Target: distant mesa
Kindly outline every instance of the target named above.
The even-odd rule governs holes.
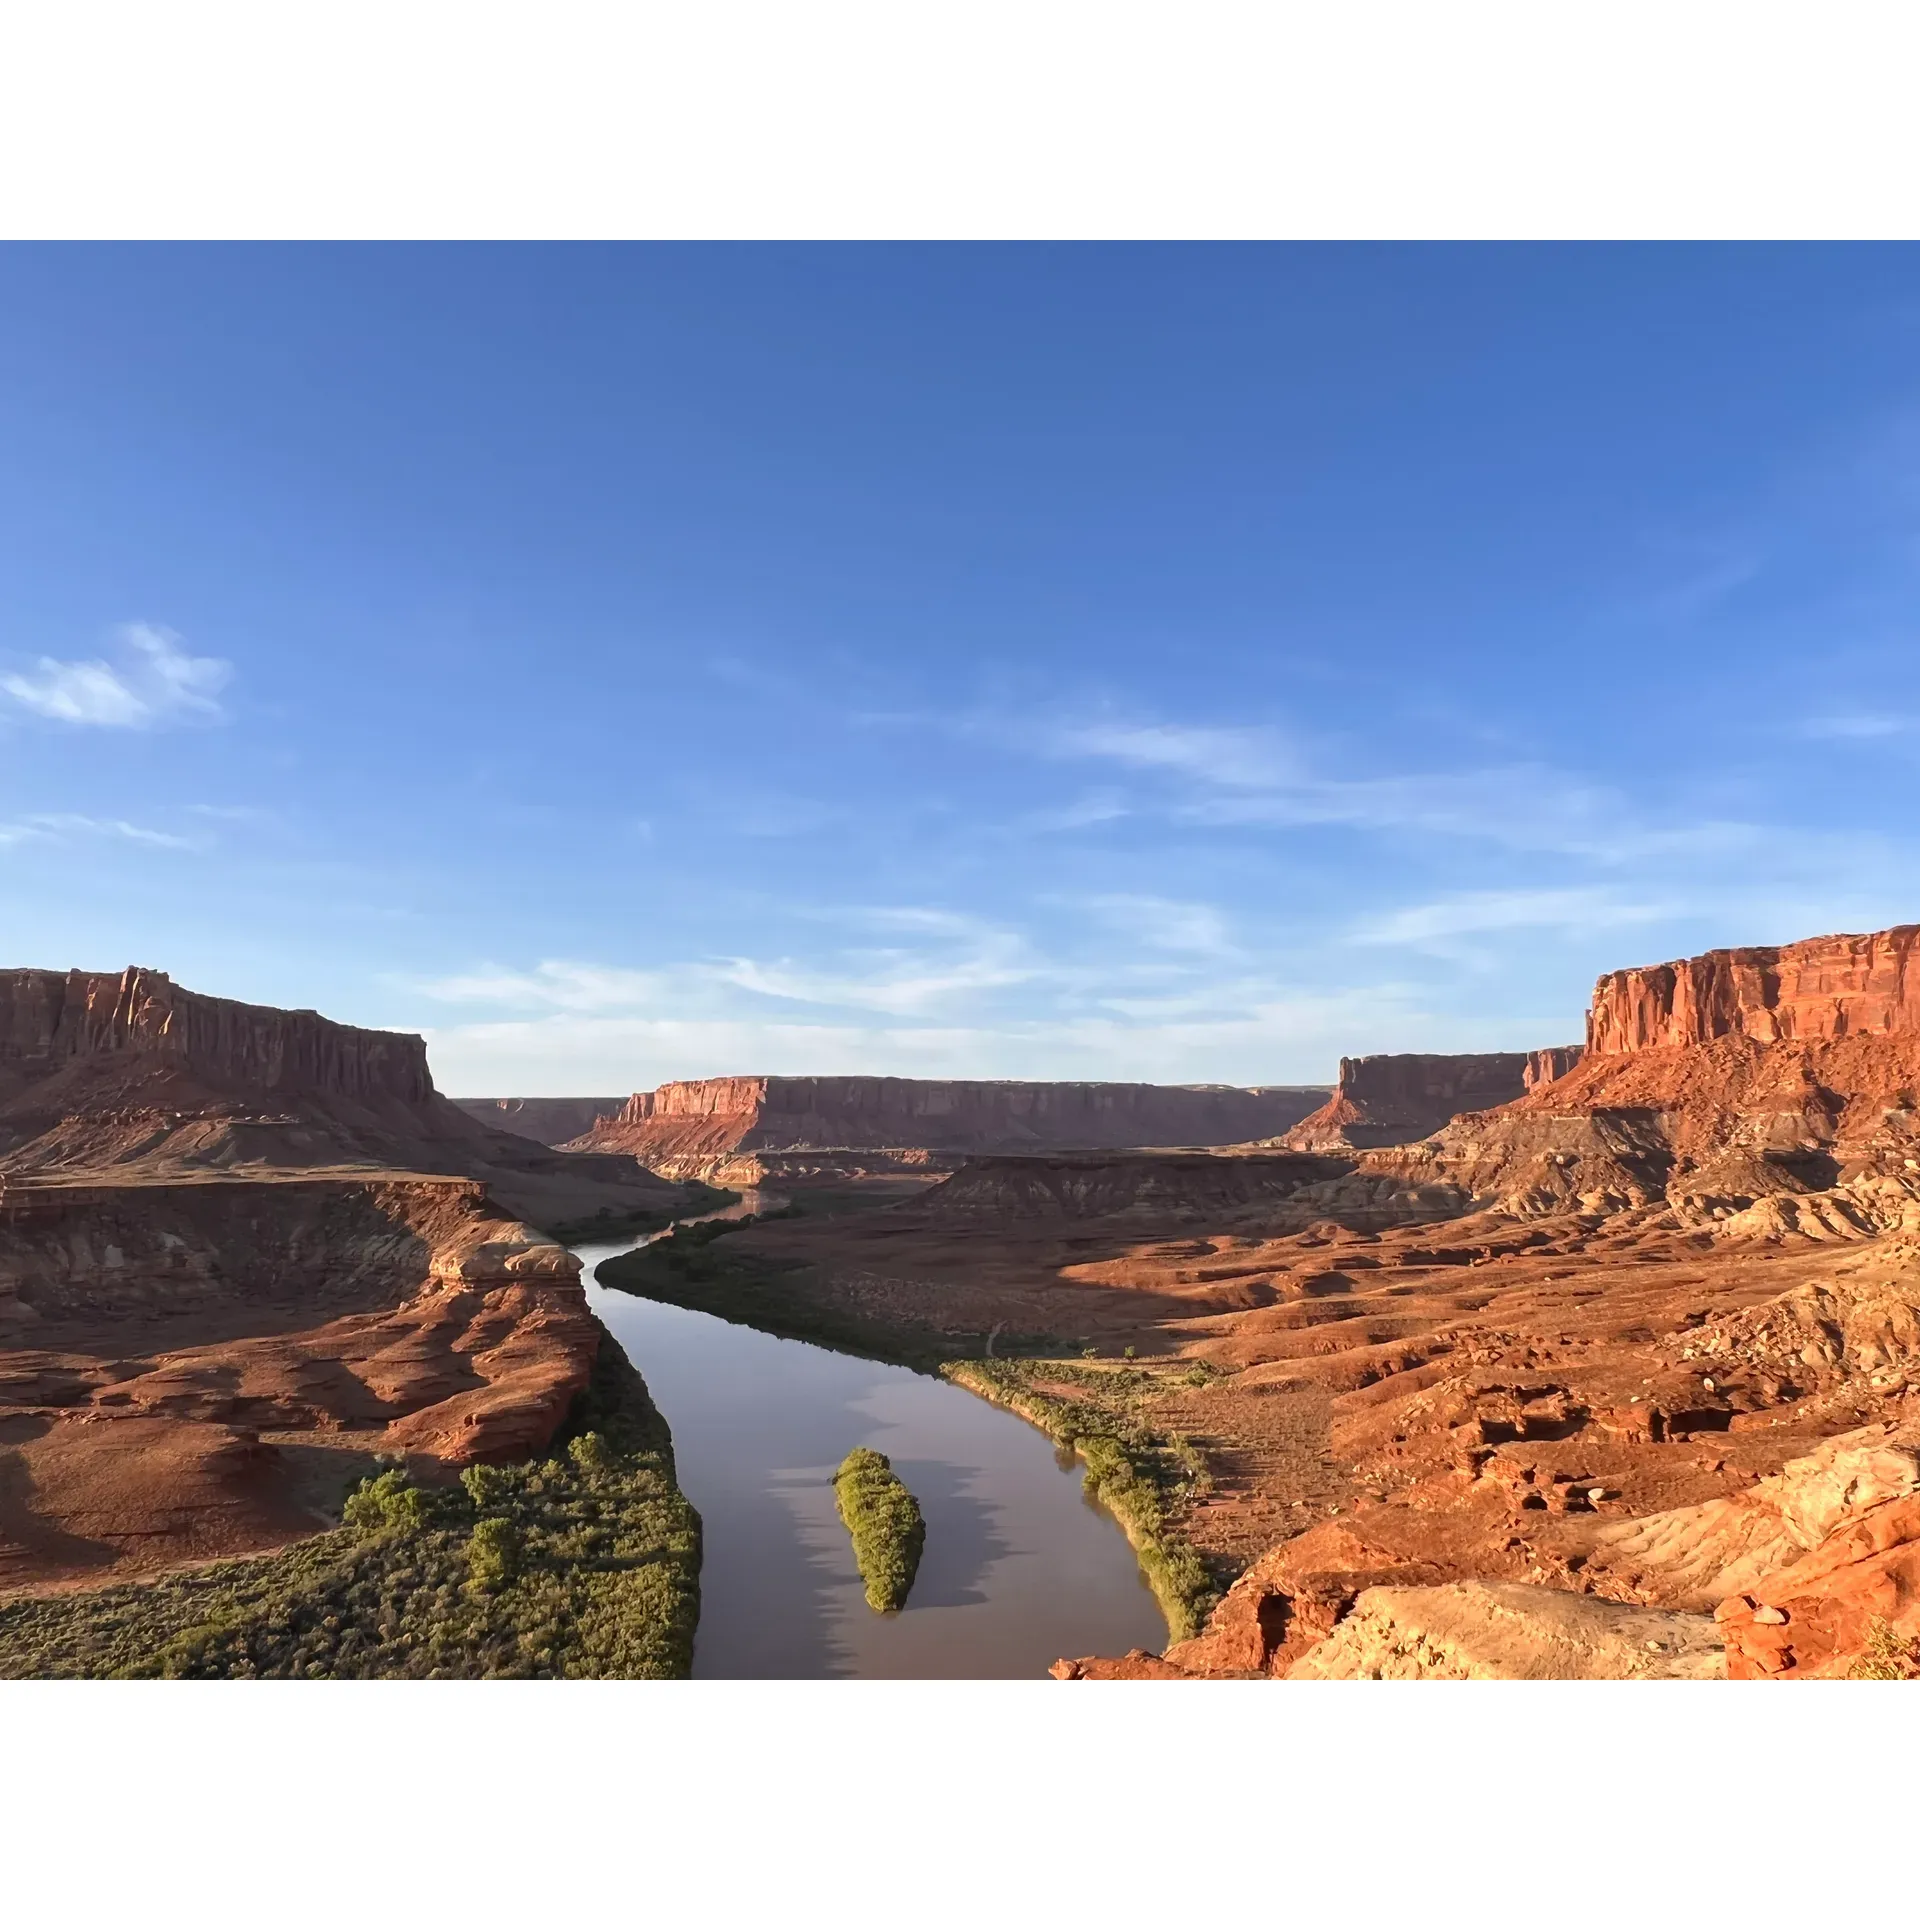
[[[1555,1077],[1580,1055],[1579,1047],[1546,1049],[1533,1053],[1379,1055],[1340,1060],[1338,1084],[1328,1102],[1289,1131],[1283,1144],[1298,1151],[1397,1146],[1427,1137],[1461,1114],[1503,1105],[1522,1096],[1533,1084]]]
[[[601,1153],[624,1152],[669,1178],[758,1176],[762,1155],[953,1154],[1226,1145],[1269,1137],[1311,1111],[1325,1097],[1324,1087],[1159,1086],[1135,1083],[951,1080],[855,1076],[758,1076],[675,1082],[633,1096],[617,1114],[601,1119],[572,1146]]]
[[[1563,1077],[1577,1066],[1584,1056],[1585,1048],[1579,1044],[1535,1050],[1529,1055],[1524,1073],[1524,1084],[1528,1092]]]

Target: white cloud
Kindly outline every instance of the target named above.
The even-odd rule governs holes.
[[[657,1010],[732,1012],[743,996],[909,1017],[926,1013],[940,1003],[1036,981],[1054,972],[1031,956],[1021,935],[931,908],[866,909],[820,917],[852,921],[876,931],[923,936],[916,944],[841,949],[824,964],[737,956],[683,963],[657,970],[612,968],[567,960],[546,960],[525,971],[491,966],[415,985],[439,1001],[509,1007],[546,1007],[580,1013]]]
[[[1138,944],[1172,953],[1217,958],[1238,957],[1224,913],[1208,903],[1175,900],[1152,895],[1116,894],[1095,896],[1080,904],[1100,922]]]
[[[1603,888],[1479,890],[1389,912],[1362,922],[1349,937],[1360,945],[1422,945],[1470,933],[1531,929],[1561,929],[1578,932],[1678,918],[1684,910],[1660,903],[1628,901]]]
[[[926,1077],[1206,1082],[1243,1085],[1329,1083],[1341,1053],[1489,1050],[1542,1044],[1540,1021],[1521,1017],[1461,1021],[1429,1012],[1403,987],[1277,997],[1221,1015],[1203,1012],[1147,1024],[1112,1017],[897,1027],[732,1019],[551,1017],[428,1030],[430,1056],[437,1085],[463,1096],[621,1094],[674,1079],[746,1074],[885,1074]]]
[[[1805,721],[1800,730],[1804,737],[1820,740],[1865,740],[1891,737],[1914,731],[1915,721],[1909,716],[1881,713],[1856,712],[1835,714]]]
[[[440,1001],[498,1006],[551,1007],[578,1013],[610,1012],[673,1003],[675,982],[673,972],[611,968],[560,960],[545,960],[524,973],[489,965],[467,973],[414,984],[427,996]]]
[[[138,623],[118,629],[121,657],[116,664],[102,660],[62,661],[43,656],[33,671],[0,675],[0,692],[41,717],[77,725],[139,729],[179,720],[220,716],[219,696],[232,674],[228,661],[190,655],[182,647],[179,635],[163,627]]]
[[[1105,758],[1140,769],[1177,773],[1209,785],[1256,790],[1283,786],[1301,778],[1295,752],[1272,729],[1099,722],[1061,727],[1050,735],[1050,750],[1063,757]]]
[[[38,840],[61,840],[79,837],[103,838],[174,850],[193,850],[196,844],[187,838],[117,819],[104,819],[72,813],[42,813],[0,825],[0,845],[18,844]]]

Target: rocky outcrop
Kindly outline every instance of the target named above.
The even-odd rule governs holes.
[[[1681,1221],[1728,1239],[1764,1244],[1845,1242],[1920,1228],[1920,969],[1909,988],[1910,959],[1920,928],[1902,927],[1875,934],[1826,936],[1776,948],[1732,949],[1606,975],[1596,985],[1586,1047],[1531,1058],[1525,1096],[1504,1107],[1462,1114],[1417,1147],[1362,1153],[1357,1168],[1377,1178],[1423,1170],[1460,1188],[1470,1204],[1533,1217],[1570,1210],[1595,1216],[1665,1203]]]
[[[1585,1051],[1582,1045],[1537,1049],[1528,1055],[1523,1077],[1525,1090],[1529,1092],[1563,1077],[1581,1062]]]
[[[433,1094],[424,1041],[417,1035],[347,1027],[308,1010],[290,1011],[204,996],[179,987],[163,972],[131,966],[119,975],[25,969],[0,970],[0,1086],[55,1074],[71,1063],[106,1055],[145,1055],[177,1063],[209,1082],[281,1093],[336,1095],[354,1101],[423,1102]]]
[[[625,1103],[619,1096],[604,1097],[500,1098],[496,1099],[458,1098],[451,1103],[473,1118],[491,1127],[556,1149],[586,1134],[600,1121],[620,1112]]]
[[[1865,935],[1840,934],[1815,937],[1784,946],[1716,950],[1691,959],[1603,975],[1596,988],[1588,1023],[1588,1052],[1602,1057],[1654,1048],[1696,1047],[1732,1035],[1763,1042],[1837,1040],[1855,1035],[1920,1034],[1920,926],[1907,925]]]
[[[1657,1512],[1600,1529],[1587,1570],[1621,1595],[1697,1610],[1708,1610],[1743,1592],[1769,1590],[1767,1583],[1875,1509],[1920,1495],[1920,1428],[1882,1424],[1832,1437],[1745,1490],[1723,1499]]]
[[[1465,1582],[1427,1587],[1372,1587],[1362,1594],[1331,1635],[1292,1666],[1287,1679],[1485,1679],[1566,1680],[1720,1679],[1727,1676],[1726,1654],[1713,1622],[1695,1615],[1616,1603],[1586,1595],[1509,1583]]]
[[[193,1182],[9,1185],[0,1196],[0,1583],[95,1574],[282,1542],[330,1522],[340,1490],[379,1448],[453,1465],[524,1458],[549,1443],[588,1382],[600,1337],[572,1253],[493,1206],[477,1182],[448,1178],[204,1178]]]
[[[1529,1071],[1544,1059],[1568,1051],[1555,1049],[1546,1054],[1382,1055],[1340,1060],[1338,1085],[1327,1102],[1288,1131],[1283,1144],[1305,1151],[1401,1145],[1429,1136],[1460,1114],[1500,1106],[1520,1097],[1527,1087]]]
[[[873,1077],[789,1077],[763,1076],[674,1083],[634,1095],[617,1116],[599,1121],[576,1145],[596,1152],[625,1152],[671,1178],[702,1177],[728,1158],[747,1158],[762,1150],[923,1148],[968,1153],[1220,1145],[1271,1137],[1319,1103],[1324,1088],[1168,1086],[1122,1083],[947,1081]]]
[[[420,1036],[345,1026],[314,1013],[253,1006],[188,992],[158,972],[133,967],[120,975],[0,970],[0,1173],[67,1180],[196,1177],[205,1173],[347,1168],[420,1171],[482,1178],[513,1213],[546,1227],[581,1227],[670,1212],[681,1196],[626,1155],[565,1154],[483,1123],[434,1090]]]
[[[1851,1678],[1875,1656],[1897,1649],[1905,1669],[1875,1677],[1912,1677],[1920,1627],[1920,1495],[1884,1504],[1835,1532],[1814,1551],[1721,1603],[1714,1614],[1726,1641],[1730,1678]]]

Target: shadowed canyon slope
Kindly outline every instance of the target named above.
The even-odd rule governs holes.
[[[626,1102],[619,1096],[602,1097],[456,1098],[452,1104],[483,1124],[548,1146],[559,1147],[589,1132],[598,1122],[619,1112]]]
[[[588,1380],[600,1339],[571,1253],[521,1219],[666,1212],[682,1195],[623,1157],[563,1154],[485,1127],[434,1092],[421,1039],[187,993],[162,975],[133,968],[121,975],[0,971],[0,1583],[110,1579],[120,1572],[285,1542],[328,1524],[376,1446],[432,1466],[524,1458],[550,1441]]]
[[[670,1178],[753,1176],[756,1155],[797,1151],[993,1152],[1075,1147],[1206,1146],[1256,1139],[1281,1131],[1320,1102],[1324,1088],[1169,1087],[1124,1083],[946,1081],[872,1077],[794,1077],[764,1076],[672,1083],[633,1096],[617,1116],[599,1121],[576,1145],[602,1152],[625,1152]]]
[[[983,1155],[910,1204],[863,1217],[765,1222],[724,1250],[746,1299],[779,1299],[782,1312],[943,1353],[1072,1353],[1028,1384],[1068,1408],[1102,1394],[1204,1460],[1204,1472],[1168,1492],[1168,1526],[1232,1586],[1199,1638],[1156,1654],[1064,1660],[1063,1674],[1802,1676],[1843,1673],[1920,1624],[1920,976],[1908,977],[1915,928],[1710,955],[1606,976],[1597,986],[1585,1047],[1511,1060],[1520,1095],[1394,1147]]]

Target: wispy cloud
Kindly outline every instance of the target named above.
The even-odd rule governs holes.
[[[740,996],[909,1018],[926,1015],[942,1004],[1038,980],[1051,970],[1031,954],[1022,935],[958,914],[923,908],[854,909],[827,917],[853,922],[876,934],[896,936],[889,944],[843,947],[814,962],[782,957],[721,956],[655,970],[615,968],[552,958],[523,971],[490,966],[419,984],[419,990],[442,1002],[517,1007],[548,1007],[575,1012],[657,1009],[719,1010],[738,1005]]]
[[[1913,716],[1882,712],[1844,712],[1814,718],[1803,722],[1799,729],[1803,737],[1818,740],[1858,741],[1886,738],[1913,732],[1920,723]]]
[[[673,1004],[675,984],[675,970],[620,969],[562,960],[543,960],[525,971],[487,965],[464,973],[412,984],[431,999],[454,1004],[561,1009],[577,1013],[600,1013]]]
[[[1679,910],[1669,904],[1625,899],[1603,888],[1477,890],[1389,912],[1362,922],[1348,937],[1356,944],[1421,946],[1473,933],[1536,929],[1558,929],[1585,933],[1602,928],[1646,923],[1679,917]]]
[[[1212,958],[1238,958],[1225,913],[1211,904],[1140,894],[1096,895],[1078,903],[1100,923],[1133,943],[1171,953]]]
[[[1154,799],[1113,797],[1115,808],[1155,812],[1179,824],[1226,827],[1342,827],[1365,833],[1433,835],[1488,843],[1513,852],[1571,855],[1608,865],[1675,856],[1722,855],[1752,843],[1757,831],[1745,822],[1707,819],[1684,824],[1652,823],[1617,790],[1537,761],[1438,771],[1341,779],[1315,769],[1305,748],[1290,735],[1272,726],[1233,727],[1145,722],[1067,722],[1040,729],[975,721],[967,729],[1049,758],[1092,758],[1118,763],[1162,782]]]
[[[164,627],[138,623],[118,629],[119,659],[63,661],[42,656],[33,670],[0,675],[0,691],[21,707],[44,718],[75,725],[141,729],[176,721],[220,717],[219,696],[232,676],[228,661],[187,653],[178,634]]]
[[[1304,777],[1297,755],[1274,729],[1099,721],[1066,725],[1053,730],[1047,745],[1059,757],[1106,759],[1139,769],[1178,774],[1207,785],[1253,790],[1271,789],[1297,783]]]
[[[188,838],[117,819],[105,819],[73,813],[41,813],[0,824],[0,845],[81,837],[111,839],[171,850],[194,850],[197,844]]]

